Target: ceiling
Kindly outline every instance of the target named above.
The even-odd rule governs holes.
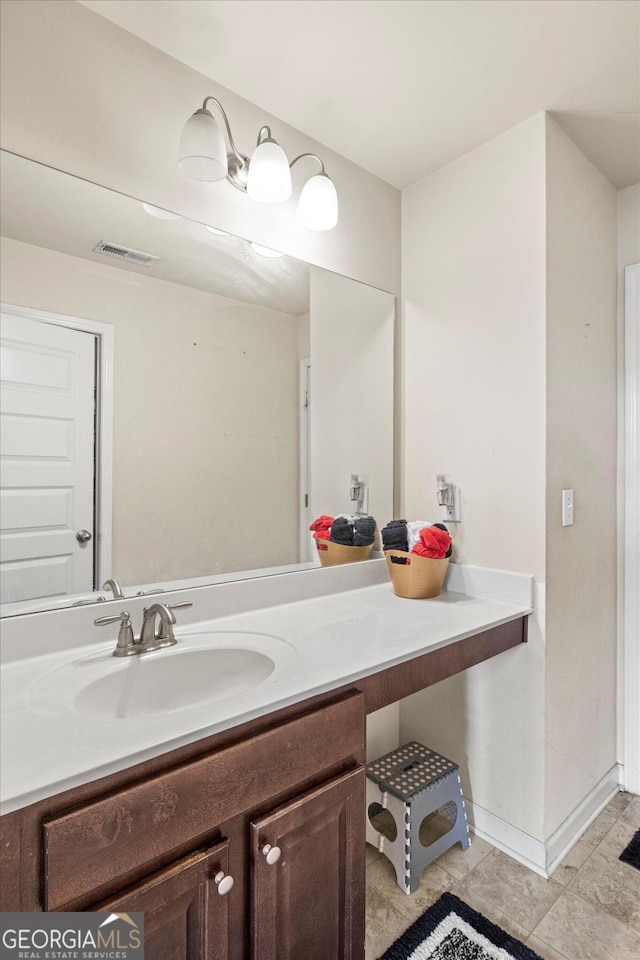
[[[542,110],[549,110],[581,149],[619,189],[640,180],[640,5],[637,0],[126,0],[81,0],[84,5],[232,90],[397,187],[404,187]]]
[[[203,224],[181,217],[171,220],[162,220],[147,213],[140,201],[2,150],[2,179],[0,183],[0,204],[2,208],[2,236],[145,276],[180,284],[232,299],[299,316],[309,313],[309,265],[291,257],[267,258],[255,252],[246,241],[230,235],[213,235]],[[102,241],[159,257],[151,266],[143,266],[101,254],[93,249]]]

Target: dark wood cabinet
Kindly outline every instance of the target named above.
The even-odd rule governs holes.
[[[156,960],[364,960],[364,696],[358,691],[350,691],[274,722],[265,722],[244,736],[228,738],[194,756],[178,752],[145,776],[143,766],[37,804],[6,820],[2,828],[19,827],[22,867],[14,850],[7,847],[7,861],[16,880],[17,895],[3,893],[7,905],[27,910],[145,913],[145,957]],[[284,851],[277,864],[268,863],[262,852],[266,842]],[[224,886],[215,882],[224,873]]]
[[[144,914],[144,941],[147,960],[232,960],[249,952],[251,960],[362,960],[364,953],[364,769],[360,766],[323,784],[254,819],[249,814],[240,835],[233,840],[248,859],[249,890],[232,880],[229,873],[229,840],[184,857],[114,896],[90,906],[91,911]],[[249,915],[248,930],[232,927],[230,906],[241,901],[235,916]]]
[[[143,912],[145,956],[148,960],[229,960],[228,895],[221,873],[228,877],[228,844],[224,842],[209,849],[183,858],[169,868],[159,872],[119,896],[95,905],[92,909],[101,912]]]
[[[256,960],[358,960],[363,956],[364,930],[364,845],[361,840],[364,828],[364,770],[360,768],[307,793],[251,824],[251,959]],[[276,861],[273,854],[277,849],[281,854]]]

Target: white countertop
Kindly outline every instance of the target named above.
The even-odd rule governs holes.
[[[465,567],[449,578],[449,586],[480,584],[480,592],[491,596],[501,592],[499,576],[503,576],[503,601],[448,590],[434,600],[413,601],[395,597],[388,582],[193,623],[176,628],[177,647],[152,653],[148,657],[172,657],[207,642],[202,633],[255,633],[255,650],[263,648],[276,661],[273,673],[253,689],[213,703],[135,719],[109,719],[79,714],[74,707],[72,685],[67,684],[71,664],[77,674],[80,662],[101,673],[123,668],[123,661],[112,658],[113,640],[10,661],[2,667],[0,744],[2,765],[0,814],[7,813],[281,708],[303,700],[532,612],[532,577],[482,570],[477,577],[463,575]],[[490,589],[482,588],[495,573]]]

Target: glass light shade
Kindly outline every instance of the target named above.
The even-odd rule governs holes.
[[[247,184],[247,193],[254,199],[264,203],[278,203],[286,200],[291,196],[292,190],[291,174],[287,157],[283,149],[273,139],[265,139],[256,147],[250,160]]]
[[[264,257],[271,258],[279,258],[285,255],[283,253],[254,242],[250,242],[250,245],[254,252]]]
[[[193,179],[209,182],[223,180],[226,176],[228,171],[226,146],[223,134],[217,121],[208,110],[200,109],[189,118],[183,130],[180,142],[178,166],[182,173]]]
[[[165,220],[175,220],[180,218],[180,216],[176,214],[164,209],[145,202],[142,205],[146,213],[158,219]]]
[[[316,230],[329,230],[336,226],[338,218],[338,199],[336,189],[331,179],[324,173],[320,173],[313,176],[305,183],[299,198],[296,215],[298,222],[309,229]]]

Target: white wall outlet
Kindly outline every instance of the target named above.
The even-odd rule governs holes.
[[[562,489],[562,524],[564,527],[573,525],[574,521],[574,493],[573,489]]]
[[[445,522],[461,522],[461,509],[460,488],[449,484],[449,490],[447,499],[449,502],[445,504],[441,504],[441,519]]]

